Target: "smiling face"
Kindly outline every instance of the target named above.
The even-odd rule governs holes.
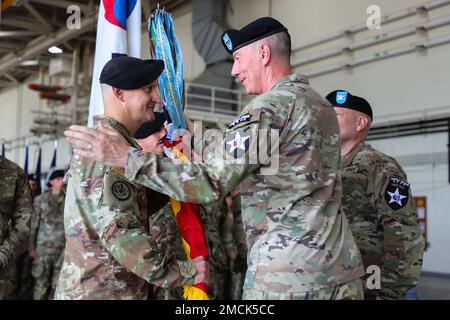
[[[167,131],[163,124],[160,129],[154,133],[143,139],[136,139],[137,142],[142,148],[145,152],[152,152],[157,154],[161,156],[163,156],[164,147],[164,143],[166,139]]]
[[[233,77],[238,77],[245,89],[247,94],[259,94],[263,93],[262,82],[262,74],[263,66],[260,59],[258,52],[258,48],[254,44],[250,44],[239,49],[234,52],[233,55],[234,60],[233,67],[231,73]]]
[[[155,105],[161,103],[161,100],[159,96],[158,85],[156,80],[149,85],[145,86],[141,88],[130,90],[124,90],[124,100],[127,110],[128,115],[137,126],[139,126],[144,123],[153,121],[155,118],[154,111]]]

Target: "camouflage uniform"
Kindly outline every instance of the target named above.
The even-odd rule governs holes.
[[[149,232],[150,234],[156,242],[166,244],[166,249],[174,254],[177,258],[177,259],[182,261],[188,259],[182,245],[182,240],[176,220],[172,208],[170,201],[161,209],[149,217]],[[184,300],[183,295],[183,288],[179,287],[171,288],[162,288],[158,286],[153,286],[153,294],[152,298],[156,300]],[[153,206],[150,202],[149,207],[152,208]],[[150,192],[154,192],[153,190],[149,190]]]
[[[220,232],[220,227],[223,217],[224,210],[223,209],[222,202],[216,202],[209,205],[200,205],[200,215],[202,222],[209,255],[208,264],[210,267],[210,280],[209,291],[210,299],[222,300],[225,299],[225,288],[227,277],[229,273],[229,266],[227,253]]]
[[[32,209],[31,194],[26,175],[20,167],[0,155],[0,254],[0,299],[5,299],[12,298],[11,295],[14,285],[15,269],[15,259],[26,251],[27,247],[26,245],[29,236],[30,220]]]
[[[242,292],[247,266],[247,248],[245,242],[245,235],[242,223],[242,216],[239,190],[236,191],[232,193],[232,206],[228,210],[225,221],[222,226],[222,237],[228,256],[230,273],[228,278],[226,292],[227,299],[236,300],[242,300]]]
[[[407,290],[416,285],[420,274],[424,247],[423,239],[418,223],[418,219],[406,175],[396,160],[368,146],[364,143],[360,143],[348,154],[342,159],[343,173],[343,190],[342,207],[349,221],[353,234],[361,252],[365,269],[371,265],[379,266],[381,270],[381,289],[377,290],[365,288],[365,299],[402,299]]]
[[[240,183],[243,223],[247,237],[248,257],[248,267],[244,287],[244,297],[250,299],[254,297],[266,297],[268,293],[281,294],[302,294],[322,290],[333,290],[350,283],[357,287],[364,272],[360,255],[345,217],[340,210],[341,197],[340,146],[339,130],[335,112],[329,103],[310,88],[306,75],[292,75],[279,80],[271,90],[254,98],[243,111],[241,116],[231,123],[225,137],[226,156],[239,160],[244,156],[251,157],[243,164],[226,164],[223,156],[216,156],[212,153],[202,164],[187,164],[162,158],[157,155],[130,148],[125,173],[126,177],[181,201],[210,203],[227,194]],[[251,164],[255,155],[248,152],[268,139],[256,139],[258,129],[278,129],[280,134],[279,149],[279,171],[272,175],[263,175],[262,171],[268,164]],[[356,295],[332,295],[332,297],[361,298],[361,291],[351,288]],[[219,148],[215,151],[220,153],[223,149]],[[275,146],[269,150],[276,152]]]
[[[65,244],[64,227],[64,204],[65,196],[64,192],[57,196],[53,195],[51,192],[47,192],[35,198],[34,203],[34,210],[33,219],[37,219],[38,223],[32,222],[37,225],[36,236],[36,248],[29,248],[37,251],[37,258],[33,261],[32,268],[32,274],[35,280],[33,300],[45,300],[53,298],[55,287],[52,287],[52,279],[58,276],[61,266],[59,259],[64,249]]]
[[[148,232],[148,220],[145,190],[128,182],[122,174],[121,169],[108,166],[82,157],[74,156],[70,166],[64,217],[66,241],[65,255],[54,299],[147,299],[149,287],[147,281],[163,287],[176,286],[194,283],[195,267],[191,261],[176,261],[174,254],[155,241]],[[125,138],[132,147],[139,148],[133,137],[119,122],[107,117],[96,117],[96,122],[101,121],[104,126],[115,130]]]

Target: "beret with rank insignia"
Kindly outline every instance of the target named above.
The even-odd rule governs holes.
[[[329,93],[325,98],[335,107],[340,107],[350,109],[361,112],[369,116],[372,121],[373,119],[373,112],[371,106],[367,100],[361,97],[353,95],[349,92],[344,90],[336,90]]]
[[[231,54],[236,50],[249,44],[279,32],[288,32],[287,28],[283,26],[280,22],[273,18],[269,17],[264,17],[256,20],[250,23],[241,29],[240,30],[232,29],[225,31],[222,36],[222,42],[226,50]]]

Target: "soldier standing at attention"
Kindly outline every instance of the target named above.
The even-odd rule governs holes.
[[[62,170],[56,170],[50,175],[48,184],[49,191],[35,198],[34,203],[34,209],[33,218],[38,220],[32,224],[36,224],[36,235],[31,237],[36,237],[36,248],[31,247],[30,252],[35,258],[32,264],[32,273],[34,280],[33,300],[44,300],[53,299],[56,283],[61,267],[61,261],[59,259],[65,247],[64,224],[64,203],[65,198],[64,181],[64,176],[65,172]]]
[[[344,214],[340,210],[341,198],[340,145],[339,128],[335,113],[330,103],[312,89],[306,76],[293,73],[290,65],[291,43],[287,29],[277,20],[267,17],[255,20],[240,30],[227,30],[222,37],[223,46],[235,58],[231,74],[239,78],[248,94],[258,95],[244,109],[241,115],[229,125],[222,144],[201,163],[187,164],[169,160],[152,153],[146,153],[136,148],[129,148],[121,137],[109,130],[96,131],[83,126],[72,126],[66,133],[68,141],[76,145],[75,153],[124,168],[124,175],[134,183],[139,183],[182,201],[208,203],[219,200],[240,184],[243,223],[248,251],[248,266],[244,286],[243,299],[363,299],[363,290],[360,278],[364,275],[361,257]],[[270,159],[257,159],[257,148],[270,151]],[[267,131],[273,137],[279,134],[279,140],[267,139]],[[277,166],[270,162],[279,161]]]
[[[206,262],[203,257],[186,261],[177,261],[175,256],[155,242],[148,232],[147,198],[143,187],[129,182],[125,177],[122,169],[110,166],[82,157],[74,156],[70,166],[65,207],[65,225],[66,245],[64,259],[54,299],[146,299],[149,291],[148,282],[164,287],[179,286],[201,282],[207,283],[206,274]],[[95,125],[109,128],[124,139],[128,147],[141,150],[133,137],[137,129],[145,122],[154,120],[154,107],[161,102],[158,93],[157,79],[164,69],[162,60],[143,60],[122,55],[111,59],[105,65],[101,73],[100,80],[105,108],[104,116],[95,117]]]
[[[29,185],[25,173],[19,166],[0,155],[0,255],[0,300],[17,298],[12,296],[16,280],[15,278],[16,274],[15,270],[16,266],[15,259],[17,258],[27,250],[27,243],[29,238],[30,226],[30,219],[32,211],[32,203]]]
[[[341,132],[341,144],[343,188],[342,205],[344,212],[348,219],[355,239],[362,255],[364,267],[375,266],[379,267],[381,272],[381,288],[367,288],[366,282],[364,292],[366,299],[403,299],[404,294],[417,284],[421,269],[424,246],[423,238],[419,226],[417,214],[406,174],[396,160],[372,148],[365,143],[373,117],[372,109],[369,103],[363,98],[355,96],[344,90],[336,90],[326,96],[335,108]]]

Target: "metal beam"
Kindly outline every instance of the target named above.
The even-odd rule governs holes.
[[[46,29],[51,30],[53,30],[53,28],[35,8],[30,4],[26,2],[22,4]]]
[[[10,31],[0,31],[0,37],[17,37],[28,36],[32,36],[41,34],[41,32],[37,31],[30,31],[16,30],[12,30]]]
[[[64,1],[58,0],[59,1],[49,0],[31,0],[31,2],[33,2],[45,5],[66,9],[70,6],[73,5],[77,5],[82,11],[85,15],[92,11],[93,10],[89,10],[89,5],[68,1]]]
[[[5,73],[2,75],[13,83],[15,84],[19,84],[19,81],[11,75],[9,73]]]
[[[6,17],[2,18],[2,25],[15,27],[22,28],[34,31],[39,30],[41,30],[42,25],[35,23],[36,22],[30,20],[26,20],[25,21],[23,17],[18,17],[14,16],[16,17]]]
[[[82,20],[80,29],[71,29],[63,28],[57,32],[49,35],[44,39],[38,43],[29,46],[22,51],[16,54],[11,53],[3,57],[0,61],[0,75],[12,69],[18,65],[23,61],[35,57],[41,53],[46,51],[50,46],[59,44],[63,42],[67,41],[78,36],[83,33],[93,28],[97,18],[97,13],[93,12],[90,16],[84,17]]]

